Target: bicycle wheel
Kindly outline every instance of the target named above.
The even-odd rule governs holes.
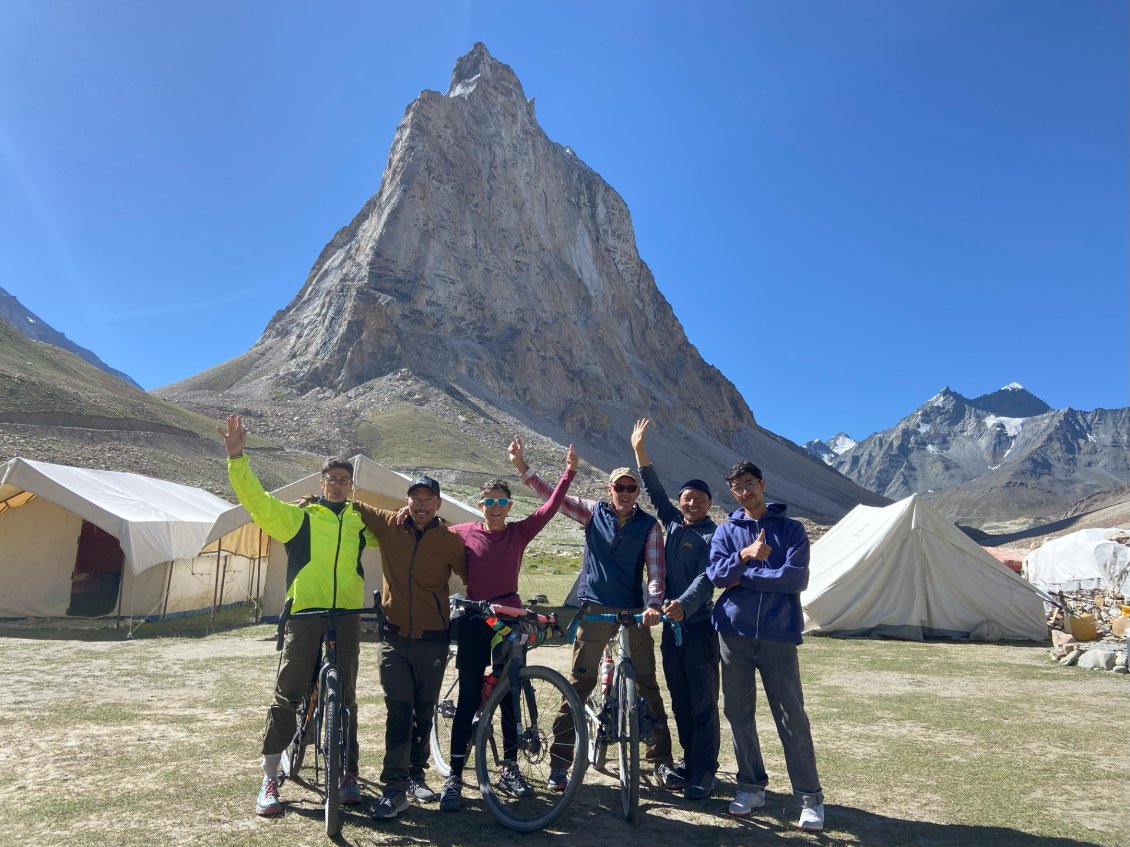
[[[324,679],[324,708],[322,748],[325,767],[324,798],[325,822],[325,832],[327,836],[335,836],[340,830],[339,810],[340,798],[340,784],[342,763],[341,756],[343,745],[343,710],[341,682],[338,669],[331,666],[326,672]]]
[[[624,819],[633,824],[637,817],[639,797],[639,717],[637,685],[633,666],[626,663],[621,667],[617,682],[617,731],[619,742],[619,777],[622,812]]]
[[[602,709],[601,696],[595,691],[588,696],[585,710],[588,735],[588,761],[596,770],[605,771],[607,755],[607,745],[602,733],[601,713]]]
[[[477,777],[486,805],[499,821],[517,831],[530,832],[545,828],[565,811],[583,780],[587,764],[587,731],[583,707],[575,691],[562,675],[548,667],[523,667],[519,673],[520,695],[517,699],[514,725],[505,728],[515,744],[512,759],[505,754],[503,703],[513,701],[509,680],[503,677],[483,708],[475,740]],[[555,727],[561,732],[572,732],[575,738],[570,761],[565,763],[569,778],[564,792],[554,791],[548,785],[551,763],[550,750]],[[529,790],[519,789],[513,778],[514,767]]]
[[[280,775],[282,780],[291,779],[298,779],[298,773],[303,765],[306,747],[316,735],[314,714],[315,710],[317,690],[316,686],[312,686],[303,697],[296,714],[297,722],[296,734],[284,752],[280,762]]]
[[[458,701],[459,691],[458,671],[456,667],[457,648],[453,643],[448,652],[446,665],[438,699],[434,711],[430,738],[431,756],[439,775],[445,778],[451,774],[450,756],[451,732]],[[466,764],[470,764],[473,745],[469,739]]]

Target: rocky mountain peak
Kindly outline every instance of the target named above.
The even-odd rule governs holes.
[[[657,420],[655,456],[667,455],[671,476],[702,476],[705,460],[719,473],[742,456],[757,456],[780,481],[774,495],[826,516],[875,497],[811,460],[793,444],[760,429],[736,387],[696,351],[637,249],[630,212],[621,196],[576,154],[547,138],[514,72],[478,44],[456,61],[447,95],[425,91],[410,103],[396,131],[379,189],[323,249],[298,295],[272,319],[257,344],[241,357],[162,391],[169,398],[212,409],[216,392],[263,403],[307,399],[360,398],[402,368],[445,394],[471,399],[519,419],[561,443],[577,442],[589,461],[609,467],[624,464],[633,420],[644,415]]]
[[[1051,406],[1026,390],[1019,384],[1014,382],[996,391],[982,395],[969,401],[971,405],[999,416],[1016,418],[1037,416],[1051,411]]]

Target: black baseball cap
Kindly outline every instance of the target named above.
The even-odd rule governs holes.
[[[422,486],[427,488],[433,492],[437,497],[441,497],[440,487],[439,483],[433,478],[424,475],[416,478],[410,483],[407,492],[410,496],[412,491],[417,488]]]

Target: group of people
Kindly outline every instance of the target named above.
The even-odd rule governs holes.
[[[704,800],[715,790],[720,740],[718,697],[720,688],[737,758],[737,789],[728,811],[739,818],[764,805],[767,778],[755,723],[756,677],[758,673],[783,746],[793,792],[802,807],[797,827],[814,832],[824,828],[823,798],[796,657],[803,621],[799,597],[808,580],[809,541],[802,524],[788,518],[785,504],[765,502],[762,472],[749,460],[736,464],[725,478],[738,507],[720,527],[711,519],[712,491],[703,479],[687,480],[673,505],[645,448],[649,419],[637,420],[630,439],[639,471],[623,466],[610,473],[606,499],[589,500],[567,494],[579,461],[572,445],[567,452],[564,470],[553,488],[528,465],[520,438],[514,437],[507,452],[523,483],[545,502],[526,519],[507,521],[514,500],[508,483],[498,478],[484,483],[479,496],[482,521],[451,526],[439,516],[440,485],[424,475],[408,484],[406,505],[395,513],[352,500],[353,468],[345,459],[328,459],[322,470],[321,496],[303,504],[284,503],[263,490],[244,455],[248,431],[234,414],[218,430],[224,439],[232,488],[258,526],[285,544],[288,556],[287,595],[294,609],[363,607],[361,554],[368,543],[380,545],[383,568],[383,637],[379,645],[379,672],[387,713],[381,795],[372,816],[394,819],[411,801],[439,801],[444,812],[461,809],[465,755],[490,656],[491,631],[481,622],[470,620],[458,631],[459,693],[451,740],[451,772],[438,795],[425,781],[432,718],[450,641],[448,587],[452,573],[464,581],[470,599],[518,605],[518,576],[525,547],[558,511],[584,526],[585,542],[577,593],[586,613],[643,610],[642,624],[630,632],[631,656],[653,727],[646,756],[660,784],[692,801]],[[277,782],[281,755],[296,731],[296,709],[311,679],[325,625],[323,618],[290,619],[262,744],[263,778],[254,811],[263,816],[282,812]],[[602,653],[617,627],[581,619],[573,647],[569,680],[583,701],[595,687]],[[339,619],[337,653],[343,670],[345,703],[355,712],[360,630],[357,616]],[[651,629],[665,616],[683,624],[682,643],[664,626],[659,650],[683,758],[676,764],[656,672]],[[573,744],[572,719],[555,722],[548,790],[565,790]],[[340,790],[342,803],[361,803],[355,720]],[[515,765],[499,776],[503,787],[519,796],[535,791]],[[645,492],[658,517],[637,505]]]

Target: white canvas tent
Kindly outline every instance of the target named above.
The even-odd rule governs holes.
[[[130,473],[93,470],[15,458],[0,466],[0,617],[98,616],[116,614],[143,617],[208,608],[216,603],[215,556],[204,560],[198,555],[216,519],[231,508],[231,504],[203,490]],[[229,591],[238,591],[236,580],[231,581]]]
[[[809,587],[800,595],[806,618],[806,632],[846,636],[880,636],[917,640],[931,637],[1047,641],[1047,627],[1042,595],[1031,585],[987,553],[921,497],[916,494],[885,508],[857,506],[812,547]]]
[[[1049,541],[1025,556],[1022,571],[1030,582],[1048,591],[1070,591],[1082,589],[1108,590],[1123,594],[1130,589],[1130,547],[1116,542],[1109,536],[1130,536],[1130,530],[1093,528],[1081,530]]]
[[[287,557],[284,545],[275,539],[267,539],[251,522],[250,516],[242,506],[235,506],[219,517],[206,540],[206,551],[222,551],[254,557],[259,550],[265,551],[266,567],[261,581],[260,594],[263,616],[269,620],[281,613],[284,600]],[[359,453],[350,460],[354,466],[354,498],[379,508],[395,510],[403,506],[411,478],[392,470]],[[282,501],[293,502],[308,494],[318,495],[320,474],[316,472],[271,492]],[[454,524],[482,520],[481,512],[443,494],[439,516]],[[362,561],[366,576],[366,604],[374,591],[381,587],[381,565],[379,549],[370,547],[363,552]],[[463,591],[462,583],[453,576],[451,591]]]

